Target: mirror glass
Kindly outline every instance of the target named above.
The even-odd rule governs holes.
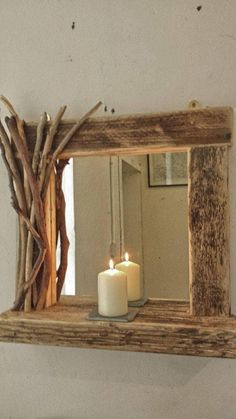
[[[144,155],[81,157],[73,159],[66,170],[63,182],[63,186],[66,197],[67,207],[66,213],[69,239],[71,243],[69,255],[69,267],[64,288],[64,294],[97,295],[97,275],[108,268],[109,259],[112,257],[116,263],[122,261],[125,252],[129,252],[130,260],[140,265],[143,295],[149,297],[175,299],[189,299],[188,244],[188,214],[187,191],[187,153],[159,153],[161,154]]]

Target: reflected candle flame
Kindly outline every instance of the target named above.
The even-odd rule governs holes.
[[[110,269],[113,270],[114,268],[114,261],[111,259],[110,258],[109,265]]]
[[[129,256],[128,252],[125,252],[125,253],[124,257],[126,262],[130,261],[129,260]]]

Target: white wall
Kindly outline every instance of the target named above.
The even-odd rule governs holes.
[[[216,0],[197,2],[193,0],[72,0],[51,1],[1,0],[0,29],[0,81],[1,91],[11,99],[21,114],[27,119],[37,119],[44,109],[53,115],[58,107],[64,103],[68,104],[67,117],[79,116],[99,99],[103,100],[110,110],[113,106],[117,113],[143,112],[180,109],[185,107],[189,100],[196,98],[205,105],[235,105],[236,79],[235,75],[236,61],[236,0],[222,1]],[[0,344],[0,418],[117,419],[123,417],[130,419],[235,419],[236,361],[158,355]],[[14,217],[10,208],[5,171],[0,163],[0,191],[1,195],[0,240],[1,269],[0,292],[0,310],[6,309],[12,302],[14,283],[15,247],[15,228]],[[231,261],[232,297],[236,308],[236,152],[231,152],[230,172],[231,178]],[[202,8],[200,12],[195,8],[201,4]],[[70,28],[74,20],[76,29]]]

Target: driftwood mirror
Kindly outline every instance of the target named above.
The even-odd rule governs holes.
[[[61,108],[54,121],[48,121],[45,113],[39,123],[26,123],[20,119],[9,102],[2,97],[11,115],[6,121],[8,131],[0,124],[0,134],[2,155],[8,174],[13,206],[19,217],[19,252],[16,294],[13,308],[0,316],[0,340],[5,341],[137,351],[228,357],[236,357],[236,318],[230,314],[229,273],[228,152],[231,142],[233,113],[231,108],[206,108],[159,114],[104,118],[91,118],[92,113],[99,107],[100,103],[78,121],[61,120],[66,108]],[[61,296],[67,265],[68,242],[65,225],[65,203],[62,187],[62,173],[69,159],[88,156],[111,156],[122,160],[122,156],[150,156],[168,152],[187,152],[188,215],[189,283],[189,300],[149,298],[148,302],[141,308],[135,320],[131,323],[95,322],[86,320],[87,313],[95,304],[95,299],[82,296]],[[60,265],[56,267],[56,253],[57,241],[60,245]]]
[[[98,298],[98,286],[97,279],[98,273],[103,271],[108,262],[108,257],[112,259],[115,264],[121,261],[126,251],[130,254],[130,259],[140,265],[140,271],[141,293],[144,298],[189,299],[188,215],[188,207],[187,152],[180,153],[157,153],[146,155],[97,156],[79,157],[70,160],[64,171],[62,187],[64,192],[66,203],[66,217],[67,233],[70,244],[68,255],[68,267],[62,294],[67,295],[90,295]]]

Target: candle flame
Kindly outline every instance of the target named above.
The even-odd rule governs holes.
[[[114,261],[111,259],[110,258],[109,265],[109,266],[111,270],[114,269]]]
[[[129,259],[129,255],[128,252],[125,252],[125,256],[124,254],[125,261],[127,261],[128,263]]]

